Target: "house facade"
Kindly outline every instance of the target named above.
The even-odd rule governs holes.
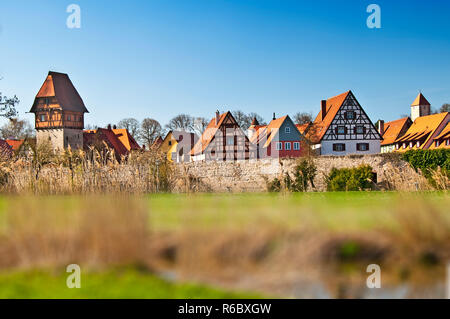
[[[54,150],[62,150],[68,147],[75,149],[83,148],[84,113],[88,112],[82,99],[69,78],[67,74],[54,72],[50,71],[46,79],[40,89],[29,112],[35,114],[35,126],[37,143],[50,143]]]
[[[319,113],[309,129],[307,135],[317,153],[323,155],[371,154],[380,153],[380,148],[381,136],[351,91],[346,92],[328,99],[321,101],[321,109]]]
[[[191,157],[191,161],[233,161],[249,159],[250,150],[249,149],[250,145],[248,138],[229,111],[221,114],[217,110],[215,117],[211,119],[205,130],[190,152]]]
[[[408,117],[407,117],[393,121],[387,122],[386,123],[382,120],[378,121],[378,126],[379,132],[383,139],[381,143],[381,153],[386,153],[395,151],[396,147],[395,141],[404,135],[412,124],[412,120]]]
[[[190,153],[192,149],[197,142],[199,138],[195,133],[193,133],[182,131],[170,130],[160,144],[159,149],[163,152],[167,154],[167,159],[171,162],[179,163],[184,162],[189,162],[191,158]]]
[[[295,124],[288,115],[279,118],[275,118],[275,113],[272,120],[267,126],[253,125],[249,127],[249,136],[251,144],[252,158],[271,158],[294,157],[300,157],[306,144],[303,136],[297,128]]]

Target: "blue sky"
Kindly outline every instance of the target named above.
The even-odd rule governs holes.
[[[175,114],[184,113],[211,118],[216,109],[240,109],[246,112],[257,112],[269,121],[273,112],[282,115],[305,111],[317,115],[321,100],[351,89],[373,121],[378,119],[393,120],[406,112],[420,89],[435,109],[450,101],[450,1],[377,1],[354,1],[212,0],[152,0],[148,1],[58,0],[17,0],[0,3],[0,90],[5,95],[16,95],[22,100],[18,108],[21,117],[33,120],[33,116],[26,113],[49,70],[68,73],[90,112],[86,117],[86,123],[104,125],[117,122],[124,117],[152,117],[164,124]],[[382,29],[368,29],[366,7],[372,3],[380,4]],[[68,29],[66,8],[71,2],[81,6],[81,29]]]

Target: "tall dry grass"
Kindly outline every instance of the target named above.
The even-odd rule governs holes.
[[[146,264],[149,240],[148,213],[142,201],[120,196],[118,197],[95,197],[69,201],[32,197],[10,201],[7,207],[4,218],[4,230],[0,235],[0,268],[47,268],[64,267],[69,264],[74,263],[93,268],[126,264]]]
[[[176,178],[173,165],[169,162],[164,154],[155,151],[147,152],[133,152],[126,157],[118,158],[111,149],[105,148],[98,150],[93,148],[86,152],[81,150],[73,151],[69,149],[61,154],[55,154],[50,148],[39,145],[34,151],[29,153],[28,156],[18,155],[0,162],[0,191],[4,193],[19,194],[53,195],[58,194],[126,193],[139,194],[161,192],[170,192],[174,186]]]

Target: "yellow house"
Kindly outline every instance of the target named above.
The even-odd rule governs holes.
[[[178,163],[183,162],[190,162],[190,152],[193,147],[199,138],[196,134],[183,131],[178,131],[170,130],[167,134],[163,140],[159,148],[162,152],[167,154],[167,157],[169,161]]]

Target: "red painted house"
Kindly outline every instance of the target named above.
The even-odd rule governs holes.
[[[255,122],[249,127],[249,135],[253,152],[257,152],[251,157],[256,158],[269,158],[292,157],[299,157],[303,155],[304,142],[304,138],[288,115],[280,118],[275,118],[275,113],[273,119],[267,126],[262,126]]]

